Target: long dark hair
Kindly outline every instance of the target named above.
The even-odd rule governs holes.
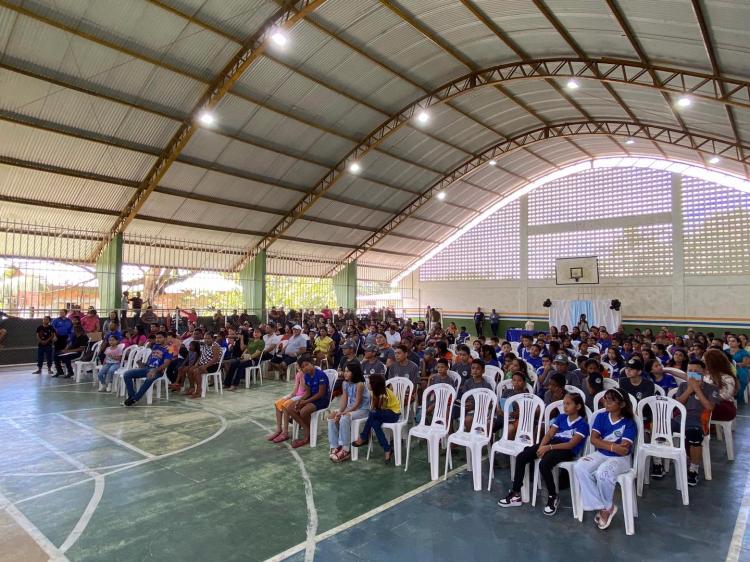
[[[351,361],[346,364],[346,369],[350,371],[352,375],[351,380],[352,383],[360,383],[365,382],[365,380],[360,362],[358,361]]]
[[[370,375],[369,380],[370,387],[374,396],[378,397],[382,396],[386,394],[386,390],[385,379],[383,375],[378,374]]]
[[[625,392],[617,388],[610,388],[604,393],[604,398],[608,397],[620,403],[620,414],[625,418],[630,419],[634,419],[634,414],[630,400]]]
[[[575,392],[569,392],[565,394],[574,402],[578,415],[585,419],[586,417],[586,411],[585,404],[584,400],[579,393]]]

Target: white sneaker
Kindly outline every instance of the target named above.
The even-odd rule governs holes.
[[[99,383],[98,392],[103,392],[105,388],[105,386],[102,382]]]
[[[106,392],[111,392],[111,384],[107,384],[106,387]]]

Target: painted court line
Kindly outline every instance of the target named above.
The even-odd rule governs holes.
[[[443,477],[437,480],[428,482],[367,512],[318,535],[314,536],[314,543],[316,544],[357,525],[417,495],[430,489],[443,482]],[[307,547],[307,541],[288,549],[266,560],[265,562],[280,562],[300,552]],[[466,470],[466,465],[449,471],[448,476],[450,477]]]
[[[13,421],[7,422],[24,433],[44,447],[75,467],[84,471],[88,476],[94,480],[94,492],[83,513],[70,533],[63,543],[59,548],[60,552],[64,553],[72,547],[86,528],[92,517],[102,498],[105,485],[105,478],[99,473],[91,469],[76,459]]]
[[[57,414],[57,416],[86,430],[101,436],[119,445],[135,452],[147,458],[154,458],[156,455],[145,451],[127,442],[113,436],[103,431],[81,422],[63,414]]]
[[[314,559],[316,543],[316,535],[319,521],[314,501],[313,486],[303,460],[294,448],[287,441],[285,444],[297,463],[299,467],[304,483],[308,520],[306,531],[306,539],[299,550],[305,550],[305,562],[312,562]],[[245,418],[250,422],[264,430],[270,432],[270,428],[249,417]]]
[[[740,558],[750,511],[750,474],[748,474],[741,503],[726,559],[726,562],[738,562]]]
[[[132,462],[118,468],[102,473],[102,476],[107,476],[155,461],[173,456],[203,445],[219,437],[226,429],[228,425],[226,419],[222,416],[209,412],[219,418],[221,426],[215,433],[200,441],[181,449],[150,458]],[[89,477],[73,483],[62,486],[24,498],[15,502],[17,505],[31,501],[68,489],[84,484],[93,480],[93,478]],[[104,408],[92,408],[90,409],[83,409],[77,411],[84,411]],[[74,412],[78,410],[68,410],[68,412]],[[180,406],[172,406],[177,409]],[[198,408],[186,408],[196,410]]]
[[[32,523],[24,516],[22,512],[1,493],[0,494],[0,503],[4,504],[4,510],[37,544],[49,557],[50,561],[57,562],[68,562],[68,558]]]

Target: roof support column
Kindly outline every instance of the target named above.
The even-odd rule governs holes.
[[[242,288],[243,303],[249,314],[254,315],[262,322],[266,320],[266,274],[267,270],[266,263],[266,250],[260,252],[246,263],[240,271],[240,284]]]
[[[337,273],[333,277],[334,290],[336,295],[338,307],[342,307],[346,310],[356,310],[357,304],[357,263],[354,261],[348,263]]]
[[[122,289],[123,237],[121,233],[111,239],[104,247],[102,252],[98,258],[96,264],[96,275],[98,283],[99,302],[100,316],[105,317],[109,311],[115,310],[119,308]]]

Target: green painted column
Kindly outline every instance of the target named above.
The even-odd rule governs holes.
[[[122,288],[123,239],[122,234],[117,234],[105,247],[102,253],[96,263],[96,274],[98,282],[99,292],[99,301],[100,317],[106,318],[109,311],[119,308]]]
[[[337,300],[337,305],[344,308],[345,310],[350,309],[355,310],[357,306],[357,266],[356,261],[349,263],[333,277],[334,290]]]
[[[265,320],[266,280],[266,250],[260,252],[245,265],[240,272],[240,281],[242,288],[244,306],[250,314],[256,315],[260,320]]]

